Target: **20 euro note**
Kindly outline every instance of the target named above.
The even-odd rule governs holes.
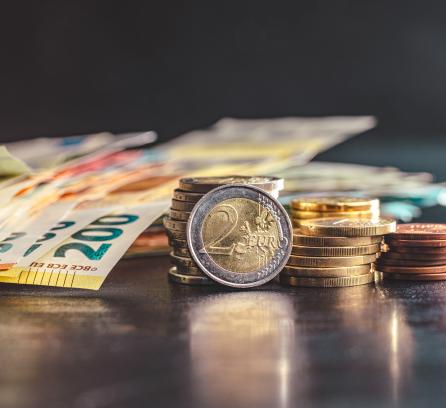
[[[119,211],[101,217],[84,228],[72,234],[70,238],[55,247],[48,253],[34,262],[30,266],[25,268],[15,267],[10,269],[10,276],[0,275],[0,282],[7,283],[40,285],[70,288],[78,288],[98,290],[113,267],[123,255],[137,237],[145,228],[166,211],[169,206],[169,202],[164,200],[127,208],[123,211]]]

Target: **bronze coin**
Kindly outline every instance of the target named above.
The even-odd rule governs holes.
[[[176,266],[178,266],[183,267],[181,266],[190,267],[197,267],[197,265],[193,259],[189,257],[177,256],[173,254],[173,251],[170,255],[171,262]]]
[[[186,232],[187,221],[175,220],[169,217],[164,217],[163,219],[163,223],[164,227],[168,230],[175,231]]]
[[[184,241],[188,238],[187,237],[186,231],[182,231],[172,230],[166,229],[167,237],[168,235],[169,240],[175,241],[177,240]]]
[[[190,212],[175,210],[171,208],[169,214],[172,220],[185,221],[187,221],[188,220],[190,216]]]
[[[441,240],[446,239],[446,224],[417,223],[410,224],[398,224],[396,232],[389,234],[390,239],[412,240]]]
[[[173,250],[173,255],[180,257],[191,257],[191,255],[189,250],[186,246],[186,248],[182,247],[174,247]]]
[[[424,281],[437,281],[446,280],[446,273],[430,274],[414,274],[392,273],[385,273],[383,272],[382,274],[385,279],[400,280]],[[376,272],[380,272],[382,271],[378,271]]]
[[[191,266],[178,266],[178,265],[174,267],[177,269],[177,272],[183,275],[203,276],[207,276],[197,267]]]
[[[405,253],[416,254],[436,255],[440,255],[443,254],[446,258],[446,248],[442,247],[435,248],[425,247],[405,247],[393,246],[389,246],[389,252]]]
[[[446,247],[446,240],[403,240],[397,239],[387,236],[385,240],[387,244],[393,247],[430,247],[434,248],[441,247]]]
[[[387,258],[382,256],[377,260],[376,265],[403,266],[437,266],[446,265],[446,260],[406,260]]]
[[[390,251],[381,253],[381,258],[399,259],[406,260],[419,260],[423,261],[425,260],[429,261],[434,260],[446,260],[446,254],[433,254],[411,253],[405,253],[394,251]]]
[[[187,242],[186,240],[174,239],[169,238],[168,242],[170,246],[175,247],[187,248],[188,247]]]
[[[380,264],[379,271],[389,273],[403,273],[410,274],[408,273],[421,274],[427,274],[446,273],[446,265],[436,266],[393,266]]]
[[[215,285],[215,282],[205,276],[186,275],[178,272],[177,268],[173,267],[169,268],[168,277],[171,282],[184,284],[191,285]]]

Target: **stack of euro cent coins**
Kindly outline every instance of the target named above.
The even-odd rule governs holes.
[[[383,279],[423,281],[429,281],[446,280],[446,224],[414,223],[412,224],[401,224],[397,226],[396,232],[388,235],[385,239],[385,250],[376,265],[377,271],[381,272]]]
[[[371,283],[375,281],[374,263],[379,255],[384,235],[395,231],[396,225],[395,220],[376,216],[368,218],[361,215],[360,217],[318,218],[299,221],[299,227],[294,230],[292,251],[287,265],[279,276],[282,283],[294,286],[327,287],[336,287],[353,286]],[[318,202],[311,196],[308,201],[309,207],[316,209],[315,205],[319,203],[321,209],[329,209],[334,214],[337,209],[341,215],[358,207],[364,212],[368,207],[379,214],[379,202],[374,199],[370,199],[346,197],[317,197]],[[305,207],[304,202],[306,198],[302,197],[300,206]]]
[[[291,216],[294,226],[298,229],[301,223],[311,219],[326,218],[363,218],[367,219],[380,216],[380,203],[378,199],[365,198],[361,198],[350,196],[323,196],[315,195],[313,196],[301,196],[291,201]]]
[[[283,179],[274,177],[254,176],[228,176],[224,177],[206,177],[184,178],[179,181],[179,187],[174,190],[169,215],[165,217],[163,222],[166,229],[172,251],[170,256],[173,267],[169,268],[168,277],[171,282],[193,285],[206,285],[216,283],[205,274],[201,270],[193,259],[189,250],[187,239],[187,224],[192,211],[199,200],[212,190],[225,185],[242,184],[257,187],[268,193],[275,198],[279,196],[279,191],[283,189]]]

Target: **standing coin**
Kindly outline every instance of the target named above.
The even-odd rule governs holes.
[[[304,278],[292,276],[282,275],[281,274],[280,279],[281,283],[287,284],[292,286],[315,287],[339,287],[354,286],[366,284],[374,282],[375,276],[374,272],[362,275],[345,277],[325,278]]]
[[[419,240],[441,240],[446,239],[446,224],[413,223],[411,224],[399,224],[395,233],[391,234],[389,237],[393,239],[412,240],[410,239]]]
[[[197,204],[193,210],[188,222],[187,239],[191,255],[203,272],[216,281],[229,286],[241,288],[258,286],[267,282],[274,278],[285,265],[291,252],[292,230],[291,224],[285,209],[270,195],[260,188],[252,186],[235,184],[219,187],[206,194]]]
[[[343,257],[317,257],[297,256],[291,255],[287,264],[293,266],[316,267],[345,267],[359,265],[370,264],[376,260],[376,255],[374,254],[372,255],[355,256]]]
[[[349,247],[317,247],[297,246],[293,246],[292,251],[292,255],[298,255],[320,257],[347,257],[361,255],[375,254],[380,251],[380,244],[372,244],[372,245]]]
[[[272,192],[276,190],[282,190],[284,186],[284,182],[282,178],[263,176],[252,176],[254,177],[234,175],[236,176],[216,177],[208,177],[186,178],[180,179],[179,183],[180,189],[200,193],[206,193],[213,189],[214,189],[223,185],[244,184],[255,186],[266,191]]]
[[[334,247],[345,246],[360,246],[376,244],[381,243],[383,236],[359,237],[334,237],[312,236],[300,234],[300,230],[295,230],[293,237],[293,245],[314,246],[330,246]]]
[[[323,219],[305,220],[300,222],[300,229],[304,234],[320,236],[360,237],[382,235],[395,231],[396,223],[394,219],[383,217],[369,220],[350,218],[331,218]]]
[[[291,207],[297,210],[322,212],[323,211],[333,212],[362,211],[379,211],[379,199],[363,198],[348,196],[301,196],[291,201]]]

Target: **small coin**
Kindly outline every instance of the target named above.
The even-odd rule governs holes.
[[[302,196],[291,201],[291,207],[297,210],[322,212],[321,211],[343,212],[352,211],[372,211],[379,210],[379,199],[363,198],[348,196]]]
[[[375,254],[380,251],[380,244],[372,244],[372,245],[349,247],[320,247],[298,246],[293,246],[292,251],[292,255],[312,256],[317,257],[347,257],[361,255]]]
[[[174,267],[169,269],[168,276],[171,282],[184,284],[191,285],[215,285],[215,282],[205,276],[185,275],[178,273],[177,269]]]
[[[390,235],[386,236],[386,241],[390,246],[395,247],[430,247],[435,248],[442,247],[446,247],[446,240],[429,240],[425,239],[421,240],[403,240],[392,238]]]
[[[291,212],[292,217],[298,220],[308,219],[325,218],[338,218],[342,217],[357,218],[370,218],[374,216],[379,216],[379,211],[373,211],[375,212],[367,211],[361,211],[339,212],[324,212],[308,211],[296,210],[292,209]]]
[[[168,241],[170,246],[175,247],[187,248],[187,241],[185,240],[175,239],[171,239],[170,237],[169,241]]]
[[[380,271],[376,271],[382,274],[385,279],[400,280],[423,281],[439,281],[446,280],[446,273],[430,274],[415,274],[405,273],[407,274],[401,273],[385,273]]]
[[[244,176],[234,175],[236,176],[216,177],[208,177],[186,178],[180,179],[179,184],[180,189],[193,192],[206,193],[213,189],[214,189],[223,185],[242,184],[255,186],[266,191],[282,190],[284,186],[284,180],[281,178],[265,176]]]
[[[380,272],[393,273],[403,273],[410,274],[408,273],[423,274],[446,273],[446,265],[436,266],[392,266],[388,265],[380,264],[379,269]]]
[[[410,224],[399,224],[395,232],[388,236],[392,239],[411,240],[442,240],[446,239],[446,224],[415,223]]]
[[[188,191],[184,191],[179,189],[175,189],[173,193],[173,199],[180,201],[194,203],[198,202],[203,196],[205,194],[201,193],[196,193]]]
[[[195,203],[191,202],[177,200],[172,198],[171,209],[179,211],[185,211],[189,212],[192,211],[192,210],[195,205]]]
[[[172,263],[177,266],[193,267],[197,267],[196,263],[194,262],[192,258],[188,257],[177,256],[173,254],[173,252],[170,253],[170,258]]]
[[[446,254],[431,254],[409,253],[404,253],[393,251],[386,252],[382,252],[381,257],[384,259],[390,259],[411,260],[430,261],[437,260],[446,260]]]
[[[358,265],[370,264],[376,260],[376,255],[374,254],[372,255],[353,256],[345,257],[319,257],[297,256],[291,255],[288,261],[288,266],[294,266],[317,267],[346,267]]]
[[[163,225],[164,225],[166,229],[171,230],[183,232],[186,232],[187,222],[179,220],[173,220],[172,218],[168,217],[164,217],[163,221]]]
[[[446,257],[446,247],[409,247],[395,246],[391,245],[390,247],[389,245],[389,252],[406,253],[416,254],[435,255],[442,255]]]
[[[370,220],[349,218],[331,218],[323,219],[305,220],[300,222],[301,233],[310,235],[323,236],[357,237],[383,235],[396,230],[396,221],[390,218],[382,217]]]
[[[191,257],[190,253],[187,247],[174,247],[173,250],[173,255],[180,257]]]
[[[372,270],[371,264],[367,264],[365,265],[361,265],[349,267],[327,268],[319,268],[299,267],[287,266],[282,270],[281,274],[288,274],[289,276],[304,277],[344,277],[361,275],[366,274],[371,272]]]
[[[176,265],[177,272],[183,275],[203,276],[206,277],[207,277],[198,267],[190,266],[189,267],[185,266]]]
[[[377,244],[381,242],[383,238],[382,236],[360,237],[334,237],[312,236],[300,234],[300,230],[295,230],[293,236],[293,245],[314,246],[330,246],[334,247],[345,246],[361,246],[368,245]]]
[[[185,211],[175,210],[171,208],[169,214],[172,220],[186,221],[189,219],[190,213]]]
[[[395,259],[382,256],[377,260],[376,265],[399,266],[437,266],[446,265],[446,259],[434,260],[413,260]]]
[[[284,208],[270,195],[263,190],[254,186],[236,184],[219,187],[206,194],[194,208],[188,221],[187,240],[192,257],[203,271],[211,278],[225,285],[239,288],[259,286],[273,279],[285,265],[291,251],[292,229],[289,218]]]
[[[367,274],[355,276],[342,277],[326,278],[317,278],[299,277],[283,275],[280,275],[280,282],[283,284],[287,284],[293,286],[320,287],[341,287],[354,286],[366,284],[374,282],[375,278],[375,274],[373,272]]]

